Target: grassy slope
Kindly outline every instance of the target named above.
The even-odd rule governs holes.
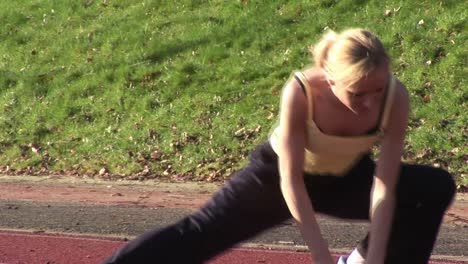
[[[207,3],[200,1],[102,1],[0,1],[0,16],[4,22],[0,26],[0,108],[0,156],[5,172],[71,171],[84,175],[95,175],[101,168],[128,178],[168,177],[173,174],[202,179],[226,176],[245,162],[245,157],[255,144],[265,140],[278,112],[279,92],[292,71],[302,68],[311,63],[306,49],[328,28],[339,30],[356,26],[369,28],[381,37],[393,59],[395,73],[410,89],[413,108],[406,158],[417,162],[437,163],[455,173],[459,184],[466,184],[467,153],[466,76],[466,4],[462,1],[424,1],[387,4],[380,1],[281,1],[211,1]],[[385,10],[393,10],[389,16],[384,15]]]

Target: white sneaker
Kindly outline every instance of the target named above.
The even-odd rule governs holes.
[[[348,258],[344,256],[340,256],[340,258],[338,260],[337,264],[346,264],[347,259]]]

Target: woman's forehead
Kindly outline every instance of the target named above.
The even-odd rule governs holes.
[[[387,84],[389,80],[390,74],[387,67],[381,67],[376,69],[360,79],[353,85],[348,87],[347,91],[354,92],[358,92],[362,93],[371,92],[384,88]]]

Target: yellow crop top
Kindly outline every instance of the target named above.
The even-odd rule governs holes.
[[[363,155],[369,152],[372,147],[377,143],[382,136],[388,121],[390,111],[393,101],[395,86],[395,79],[392,74],[390,79],[384,107],[380,119],[380,123],[376,133],[366,135],[345,137],[329,135],[324,133],[318,128],[313,119],[312,100],[310,85],[303,73],[297,71],[294,76],[305,86],[306,96],[308,99],[308,105],[309,117],[307,123],[307,136],[309,147],[305,149],[304,172],[314,174],[344,176]],[[269,138],[270,143],[275,152],[278,153],[277,149],[279,137],[279,127],[275,127]]]

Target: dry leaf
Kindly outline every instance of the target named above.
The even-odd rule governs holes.
[[[242,128],[236,131],[235,131],[234,135],[236,136],[240,136],[245,130],[245,127],[242,127]]]
[[[275,116],[273,112],[270,112],[269,116],[267,118],[268,120],[272,120],[274,117]]]
[[[150,156],[152,160],[156,160],[156,161],[161,159],[162,155],[160,152],[156,151],[155,151],[151,153]]]
[[[423,97],[423,101],[426,103],[430,102],[430,95],[426,95]]]

